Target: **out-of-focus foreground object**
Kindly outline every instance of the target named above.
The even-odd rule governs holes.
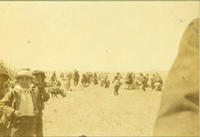
[[[162,95],[161,104],[158,116],[155,124],[154,133],[155,136],[199,136],[199,19],[194,19],[189,25],[185,31],[182,37],[180,45],[178,54],[172,67],[169,73],[166,81],[165,88]]]

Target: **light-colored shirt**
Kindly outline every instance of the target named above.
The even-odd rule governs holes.
[[[27,89],[25,89],[21,87],[20,87],[18,84],[16,88],[20,89],[20,97],[19,110],[18,110],[21,114],[23,116],[33,116],[34,114],[34,107],[32,97],[30,91]]]

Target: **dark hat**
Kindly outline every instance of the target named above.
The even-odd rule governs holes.
[[[45,76],[46,78],[45,73],[44,71],[36,70],[32,72],[32,75],[38,75],[39,74],[44,76],[44,78]]]
[[[34,78],[32,74],[31,73],[30,69],[20,69],[19,71],[18,69],[17,76],[16,74],[15,78],[19,78],[24,77]]]

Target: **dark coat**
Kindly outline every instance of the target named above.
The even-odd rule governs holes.
[[[47,87],[47,85],[44,81],[43,83],[34,83],[36,88],[38,88],[37,98],[36,102],[36,106],[37,106],[39,111],[42,111],[44,108],[44,102],[48,101],[50,97],[48,93],[46,92],[45,87]]]
[[[12,89],[3,97],[3,98],[0,102],[0,110],[4,115],[5,116],[4,121],[5,119],[4,123],[6,124],[9,124],[11,119],[14,118],[14,115],[13,115],[15,111],[19,109],[20,98],[20,94],[21,94],[20,90],[16,88]],[[30,90],[31,95],[34,107],[34,114],[36,115],[38,112],[38,108],[36,102],[38,89],[36,88],[31,87],[29,90]],[[5,125],[7,126],[9,125]]]

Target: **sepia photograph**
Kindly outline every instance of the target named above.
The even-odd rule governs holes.
[[[199,29],[200,1],[194,1],[0,1],[0,117],[0,137],[66,137],[70,136],[77,137],[112,137],[125,136],[130,137],[151,136],[185,136],[192,137],[199,136]]]

